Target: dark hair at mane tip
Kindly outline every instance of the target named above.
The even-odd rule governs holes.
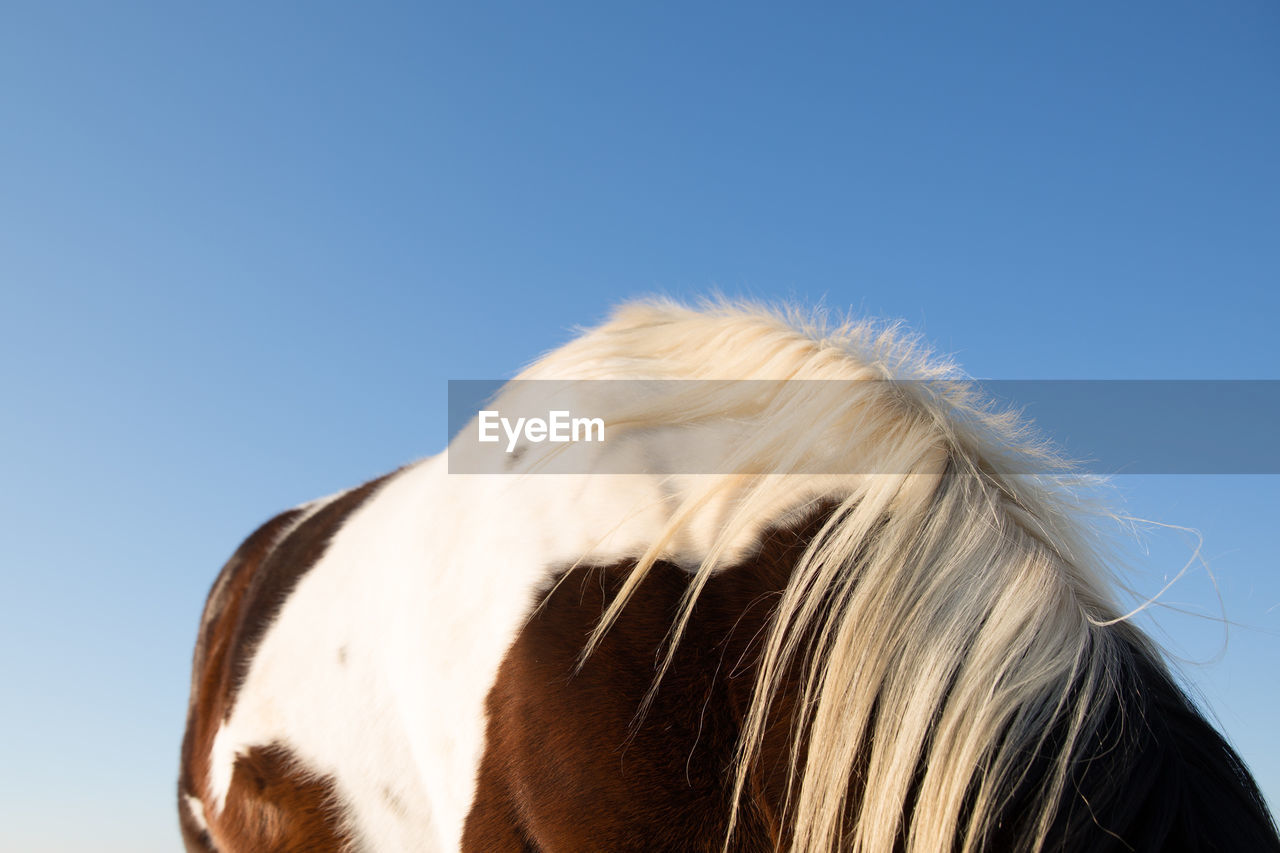
[[[1068,778],[1045,837],[1043,849],[1103,851],[1182,850],[1280,850],[1274,823],[1263,797],[1239,756],[1207,721],[1154,655],[1147,642],[1126,624],[1113,626],[1113,688],[1092,703],[1093,728],[1073,750]],[[1004,806],[978,846],[982,850],[1022,850],[1033,835],[1026,816],[1043,808],[1041,787],[1064,736],[1064,726],[1059,719],[1050,727],[1045,748],[1030,758],[1024,777],[1010,791]]]
[[[929,382],[959,375],[895,332],[852,322],[834,328],[751,306],[716,304],[696,309],[661,302],[626,305],[612,320],[535,364],[520,378],[830,379],[923,378],[920,384],[864,382],[834,398],[799,392],[761,403],[728,384],[701,383],[644,412],[621,407],[605,420],[615,432],[649,425],[694,424],[710,417],[756,418],[762,427],[728,455],[752,473],[711,478],[683,493],[668,529],[630,569],[588,640],[581,660],[589,660],[669,544],[710,505],[729,506],[721,532],[690,580],[667,638],[665,655],[640,713],[658,690],[712,575],[733,565],[733,544],[762,516],[824,496],[835,506],[792,568],[761,641],[754,688],[743,718],[724,850],[728,849],[780,699],[791,701],[791,758],[782,810],[792,851],[909,850],[1280,849],[1274,823],[1243,763],[1173,681],[1158,651],[1113,601],[1113,583],[1074,498],[1071,467],[1029,436],[1019,419],[992,408],[963,384]],[[787,413],[785,434],[766,427],[780,410]],[[828,471],[900,472],[830,477]],[[774,476],[760,461],[781,458]]]

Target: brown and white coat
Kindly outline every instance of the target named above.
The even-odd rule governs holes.
[[[1102,568],[1090,565],[1074,520],[1044,487],[1000,473],[998,453],[928,395],[912,400],[871,383],[847,404],[802,393],[784,405],[790,427],[769,427],[770,408],[744,399],[699,399],[671,411],[699,411],[699,444],[645,446],[670,417],[634,429],[628,451],[653,462],[651,474],[534,474],[536,448],[506,475],[450,475],[448,453],[275,517],[248,538],[216,578],[199,628],[179,783],[179,814],[188,851],[491,851],[1025,849],[1279,848],[1267,811],[1241,762],[1177,689],[1150,643],[1116,613]],[[862,326],[816,332],[755,309],[637,305],[535,365],[526,378],[839,379],[951,376],[898,340]],[[787,458],[788,471],[761,477],[683,475],[681,453],[704,455],[717,445],[730,458]],[[890,454],[895,474],[824,473],[867,470],[862,454]]]

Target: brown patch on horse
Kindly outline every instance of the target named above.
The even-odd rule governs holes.
[[[271,853],[314,853],[318,851],[340,851],[348,848],[352,840],[342,822],[341,807],[332,778],[309,773],[299,766],[287,748],[273,744],[252,749],[237,758],[225,808],[210,825],[217,850]]]
[[[214,583],[206,602],[193,658],[192,682],[187,723],[182,745],[179,784],[179,808],[180,822],[187,850],[204,852],[216,850],[207,831],[195,821],[185,798],[189,796],[202,800],[209,773],[209,758],[213,738],[223,718],[228,690],[225,685],[230,668],[227,661],[246,590],[277,539],[301,514],[299,510],[290,510],[271,519],[249,536],[225,565]]]
[[[801,553],[827,515],[823,511],[796,528],[770,530],[756,556],[710,579],[648,713],[638,721],[635,714],[654,679],[658,656],[692,576],[686,571],[667,563],[657,563],[580,672],[573,672],[586,638],[634,564],[574,569],[554,589],[509,649],[487,700],[487,739],[472,807],[464,826],[464,851],[590,850],[644,850],[720,851],[724,844],[734,780],[732,769],[740,728],[756,679],[756,659],[774,604]],[[730,847],[734,851],[773,851],[786,845],[782,807],[790,758],[790,691],[783,691],[763,751],[752,771]]]
[[[244,832],[228,823],[232,815],[247,814],[248,804],[233,804],[233,795],[251,796],[254,787],[237,787],[238,763],[223,813],[213,816],[206,804],[205,815],[210,830],[202,829],[188,811],[186,795],[206,802],[210,754],[217,729],[231,715],[237,694],[262,639],[296,585],[323,556],[331,539],[346,521],[391,475],[387,475],[341,495],[298,524],[302,510],[288,510],[265,523],[240,546],[216,579],[205,606],[193,660],[192,686],[179,775],[179,814],[188,851],[277,849],[254,844],[244,847],[226,847],[210,838],[240,838]],[[264,747],[265,757],[259,756],[248,767],[268,784],[262,789],[278,794],[292,791],[288,804],[309,820],[332,809],[323,786],[278,757],[281,746]],[[292,825],[274,817],[251,825],[269,828]],[[329,849],[340,849],[345,840],[336,838]]]

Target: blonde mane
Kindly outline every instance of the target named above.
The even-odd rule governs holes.
[[[613,435],[675,425],[692,429],[732,423],[736,440],[719,463],[724,473],[683,478],[669,526],[641,558],[585,646],[589,656],[653,566],[688,527],[717,506],[716,535],[692,578],[654,683],[657,689],[705,583],[739,556],[733,545],[764,518],[797,517],[821,504],[832,509],[793,570],[760,646],[757,679],[737,750],[730,834],[787,672],[801,671],[787,803],[792,851],[889,851],[904,842],[907,851],[979,850],[1015,791],[1034,783],[1038,813],[1024,817],[1019,848],[1043,847],[1079,752],[1116,696],[1118,647],[1151,648],[1119,615],[1069,467],[1033,438],[1016,415],[995,411],[950,364],[937,360],[898,330],[861,323],[830,323],[751,305],[718,303],[694,309],[661,300],[624,305],[607,323],[537,361],[519,379],[825,380],[780,383],[766,399],[734,383],[698,382],[642,407],[622,403],[605,419]],[[1048,773],[1028,777],[1030,757],[1048,758]]]

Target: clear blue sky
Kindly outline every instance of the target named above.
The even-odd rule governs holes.
[[[632,294],[722,292],[827,304],[907,321],[977,376],[1004,378],[1277,378],[1280,374],[1280,8],[1264,0],[1234,3],[908,4],[864,4],[858,13],[776,4],[719,4],[439,5],[427,12],[370,4],[135,4],[11,2],[0,15],[0,562],[0,730],[0,849],[166,851],[178,847],[173,795],[192,641],[205,591],[222,562],[253,525],[279,509],[360,481],[443,446],[446,379],[503,376]],[[1220,661],[1185,666],[1275,804],[1280,805],[1280,614],[1279,477],[1120,477],[1130,513],[1201,529],[1234,628]],[[1215,624],[1165,613],[1169,642],[1194,662],[1214,659],[1223,637]],[[1184,543],[1165,532],[1138,561],[1134,585],[1153,593],[1186,556]],[[1213,611],[1213,589],[1200,575],[1175,588],[1169,600]]]

